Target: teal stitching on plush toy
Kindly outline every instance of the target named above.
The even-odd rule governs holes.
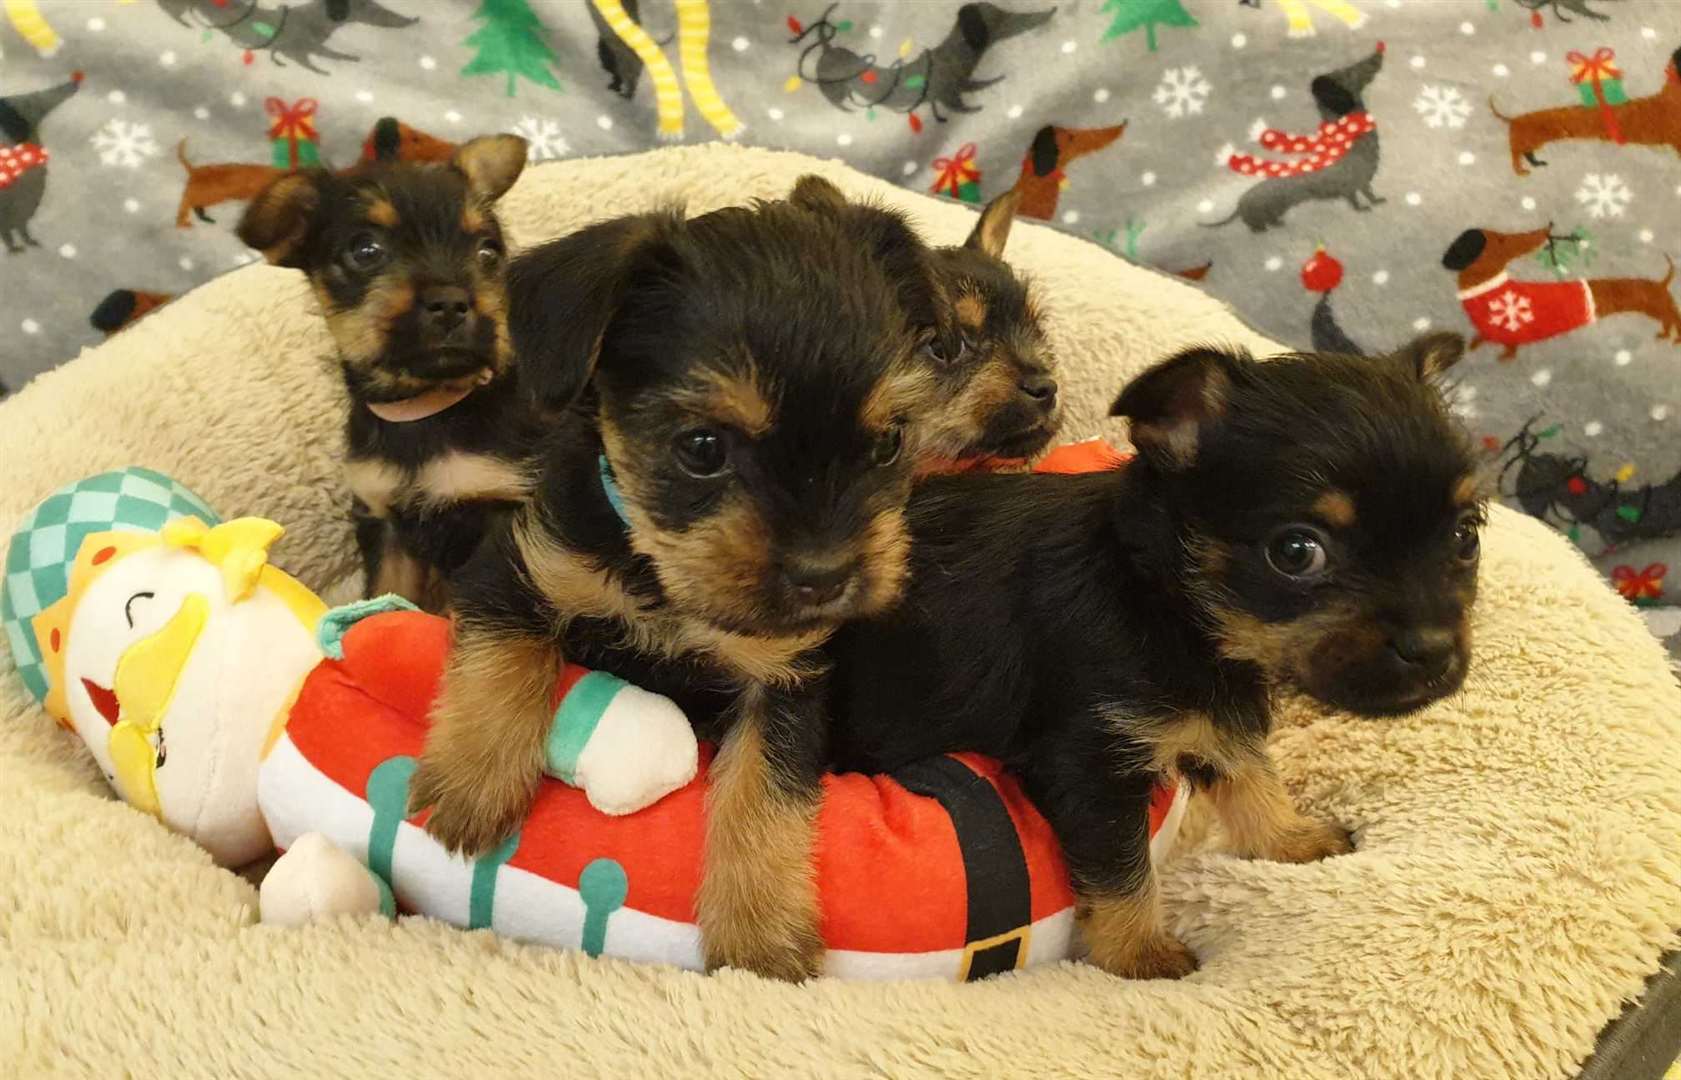
[[[473,868],[469,897],[469,929],[489,928],[492,924],[497,879],[502,866],[513,856],[519,845],[520,834],[516,832],[476,861]]]
[[[373,814],[368,843],[368,867],[376,877],[388,882],[392,880],[392,860],[399,827],[408,814],[409,785],[417,766],[416,758],[403,755],[387,759],[370,772],[366,784],[366,797]]]
[[[604,953],[608,918],[624,904],[628,891],[628,878],[621,864],[610,858],[599,858],[586,865],[579,877],[579,893],[586,910],[581,941],[581,949],[593,958]]]
[[[627,684],[624,680],[605,672],[593,671],[580,678],[570,689],[557,707],[545,745],[546,772],[571,786],[576,786],[575,776],[579,758],[613,699]]]
[[[416,606],[396,594],[385,594],[381,596],[354,602],[330,609],[321,619],[317,628],[317,643],[323,654],[330,659],[340,661],[344,659],[343,638],[352,625],[372,615],[393,611],[417,611]]]

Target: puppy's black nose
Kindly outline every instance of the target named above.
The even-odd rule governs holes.
[[[831,602],[843,593],[857,568],[853,563],[824,563],[800,560],[790,562],[783,571],[784,580],[799,603],[813,606]]]
[[[426,327],[437,333],[446,333],[463,323],[470,308],[470,298],[466,289],[452,286],[434,286],[423,289],[418,298]]]
[[[1433,677],[1447,672],[1457,657],[1457,640],[1452,630],[1437,628],[1413,628],[1394,634],[1390,639],[1389,648],[1410,668],[1427,677]]]
[[[1055,379],[1043,373],[1035,373],[1024,376],[1018,384],[1022,393],[1039,404],[1042,408],[1049,409],[1054,405],[1058,389],[1058,385]]]

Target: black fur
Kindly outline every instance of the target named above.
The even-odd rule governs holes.
[[[911,502],[912,574],[904,602],[890,614],[845,626],[826,649],[832,661],[832,765],[880,773],[933,754],[970,749],[1004,758],[1053,825],[1083,894],[1128,889],[1147,868],[1150,732],[1185,717],[1206,716],[1233,746],[1259,746],[1269,729],[1268,689],[1286,680],[1334,704],[1373,714],[1416,708],[1458,687],[1465,663],[1427,686],[1399,678],[1384,651],[1390,636],[1461,621],[1475,589],[1475,557],[1461,557],[1478,512],[1453,505],[1452,493],[1471,470],[1470,452],[1433,389],[1419,380],[1415,355],[1370,359],[1300,356],[1264,362],[1204,349],[1165,362],[1130,385],[1116,407],[1131,416],[1142,456],[1118,470],[1089,475],[955,475],[922,482]],[[1380,638],[1376,655],[1347,663],[1329,677],[1272,670],[1237,656],[1221,627],[1230,612],[1279,628],[1341,605],[1355,609],[1348,626],[1370,627]],[[1330,559],[1325,577],[1306,583],[1269,568],[1267,550],[1274,537],[1299,521],[1322,533]],[[1359,512],[1346,529],[1318,517],[1314,502],[1328,485],[1349,494]],[[1186,463],[1166,434],[1195,434],[1194,460]],[[1191,760],[1179,772],[1208,782],[1214,762]],[[1213,543],[1225,553],[1214,565],[1199,561],[1193,551]]]

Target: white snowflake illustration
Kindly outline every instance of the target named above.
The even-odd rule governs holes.
[[[1496,324],[1509,331],[1516,331],[1525,323],[1533,322],[1535,317],[1529,298],[1508,289],[1497,298],[1489,302],[1488,311]]]
[[[1445,396],[1450,411],[1462,420],[1470,421],[1478,419],[1481,414],[1477,401],[1478,391],[1477,386],[1460,383],[1448,390]]]
[[[1269,126],[1267,122],[1264,118],[1258,117],[1252,123],[1248,131],[1248,136],[1251,142],[1259,143],[1262,136]]]
[[[570,152],[570,147],[562,136],[559,123],[552,119],[526,115],[509,129],[510,133],[526,138],[528,146],[528,161],[534,163],[564,156]]]
[[[1427,126],[1433,128],[1463,128],[1472,110],[1460,91],[1452,87],[1425,85],[1413,104],[1415,111],[1420,114]]]
[[[1181,68],[1171,68],[1164,71],[1162,80],[1154,92],[1153,99],[1169,117],[1178,118],[1188,114],[1200,114],[1211,90],[1210,84],[1202,77],[1199,69],[1192,65]]]
[[[1632,198],[1632,192],[1618,174],[1587,174],[1583,180],[1583,185],[1575,193],[1576,200],[1585,206],[1593,218],[1622,217]]]
[[[146,160],[157,156],[160,152],[158,144],[152,139],[149,124],[132,123],[119,119],[112,119],[90,137],[90,143],[98,150],[101,162],[108,166],[119,166],[136,169]]]

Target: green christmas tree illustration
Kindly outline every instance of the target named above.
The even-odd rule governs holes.
[[[560,91],[562,87],[549,68],[556,56],[546,41],[546,30],[526,0],[483,0],[473,17],[485,23],[468,38],[465,44],[477,50],[476,57],[461,70],[461,76],[506,73],[508,97],[515,96],[517,78],[521,78]]]
[[[1106,0],[1099,13],[1114,12],[1115,18],[1101,40],[1106,41],[1131,32],[1142,26],[1145,30],[1148,51],[1157,52],[1156,25],[1195,27],[1199,25],[1195,18],[1185,9],[1181,0]]]

